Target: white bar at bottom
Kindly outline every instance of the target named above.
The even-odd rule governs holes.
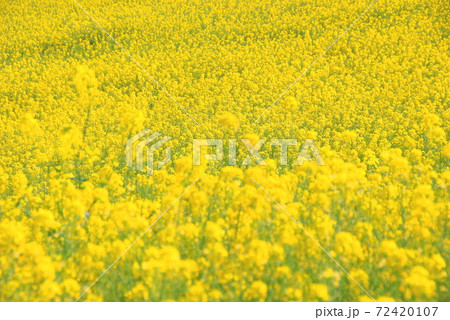
[[[332,303],[297,302],[279,303],[245,303],[241,302],[225,303],[178,303],[172,302],[142,303],[57,303],[23,303],[5,302],[0,304],[0,319],[43,319],[47,320],[74,319],[78,320],[101,319],[112,320],[116,319],[127,320],[136,318],[141,319],[186,319],[201,320],[272,319],[294,320],[333,319],[361,319],[365,320],[380,319],[419,319],[450,320],[450,302],[390,303],[372,303],[368,302],[362,303],[352,302]]]

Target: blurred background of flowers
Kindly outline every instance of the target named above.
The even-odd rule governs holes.
[[[171,1],[79,1],[201,125],[190,120],[72,1],[7,1],[0,9],[0,140],[0,301],[70,301],[76,299],[196,178],[202,178],[82,299],[89,301],[364,301],[370,299],[252,181],[253,177],[379,301],[448,301],[450,148],[448,9],[442,1],[379,1],[256,125],[251,123],[329,46],[368,5],[367,1],[341,1],[321,0],[313,2],[271,0]],[[315,139],[327,166],[307,163],[300,167],[276,165],[279,149],[266,147],[260,151],[268,166],[228,167],[223,163],[212,163],[192,168],[191,138],[249,139],[252,143],[261,138]],[[170,136],[175,160],[151,177],[125,167],[125,141],[146,127]],[[238,145],[238,158],[246,157],[245,149]]]

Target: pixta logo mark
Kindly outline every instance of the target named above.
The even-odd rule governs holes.
[[[142,172],[146,172],[149,175],[153,175],[154,169],[154,152],[172,138],[168,136],[164,136],[159,140],[152,144],[150,144],[162,135],[158,132],[149,135],[150,129],[145,129],[128,140],[126,144],[126,163],[128,167],[133,168],[133,159],[134,153],[136,158],[135,165],[135,169]],[[220,139],[193,139],[192,147],[193,153],[193,166],[197,166],[201,164],[202,155],[206,161],[223,161],[224,155],[224,140]],[[228,165],[233,166],[248,166],[253,159],[257,165],[265,165],[267,164],[259,152],[261,148],[267,140],[262,138],[254,144],[248,139],[241,139],[242,144],[245,146],[248,154],[239,164],[237,160],[237,139],[228,139]],[[306,139],[293,165],[300,166],[306,161],[311,161],[315,160],[317,164],[323,166],[325,163],[317,147],[312,139]],[[280,147],[279,164],[283,166],[288,165],[288,147],[297,145],[297,139],[270,139],[270,145]],[[171,150],[169,146],[165,150],[165,158],[157,163],[157,169],[161,168],[171,160]],[[215,152],[211,154],[207,153],[202,153],[202,146],[215,147]],[[146,157],[143,156],[146,150]]]
[[[136,163],[135,167],[137,171],[145,172],[149,175],[153,175],[154,167],[154,152],[172,138],[168,136],[163,137],[151,145],[153,141],[161,136],[162,133],[156,132],[148,136],[150,129],[145,129],[128,140],[126,144],[126,163],[128,167],[133,168],[133,155],[135,152],[136,158]],[[170,146],[165,149],[165,158],[157,163],[157,168],[160,169],[171,160],[171,151]],[[144,160],[144,152],[146,149],[146,156]],[[145,169],[144,166],[144,162],[146,162]]]

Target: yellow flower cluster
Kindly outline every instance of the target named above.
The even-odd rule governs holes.
[[[92,301],[370,301],[360,285],[379,301],[436,301],[448,299],[450,172],[449,48],[446,6],[443,1],[403,0],[379,1],[280,99],[257,122],[253,123],[369,5],[368,0],[299,2],[291,0],[151,1],[78,1],[199,124],[194,121],[72,1],[21,1],[3,3],[0,29],[0,301],[75,301],[132,243],[131,248],[80,300]],[[268,165],[227,166],[227,160],[192,166],[192,138],[237,140],[238,165],[248,154],[240,139],[255,143],[260,139],[315,139],[326,166],[307,161],[301,166],[292,165],[302,145],[290,146],[288,166],[279,165],[280,148],[266,143],[259,152]],[[150,177],[125,166],[125,142],[144,127],[171,137],[173,161]],[[350,273],[349,277],[310,239],[309,234]],[[153,226],[138,242],[133,243],[153,222]],[[198,177],[199,181],[170,207]]]

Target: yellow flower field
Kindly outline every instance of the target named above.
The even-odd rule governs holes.
[[[224,0],[88,0],[75,0],[2,1],[0,13],[0,301],[373,301],[449,301],[450,240],[449,235],[450,192],[449,21],[450,5],[440,0],[380,0],[359,17],[374,1]],[[126,166],[125,147],[127,140],[145,128],[171,137],[172,161],[151,176]],[[288,166],[280,165],[280,148],[267,142],[259,152],[268,165],[240,165],[248,154],[240,139],[256,142],[260,139],[297,139],[300,144],[289,148]],[[223,139],[226,153],[223,161],[192,163],[192,140]],[[305,139],[313,139],[326,163],[323,167],[310,160],[299,166],[292,165]],[[227,165],[228,139],[237,140],[238,165]]]

